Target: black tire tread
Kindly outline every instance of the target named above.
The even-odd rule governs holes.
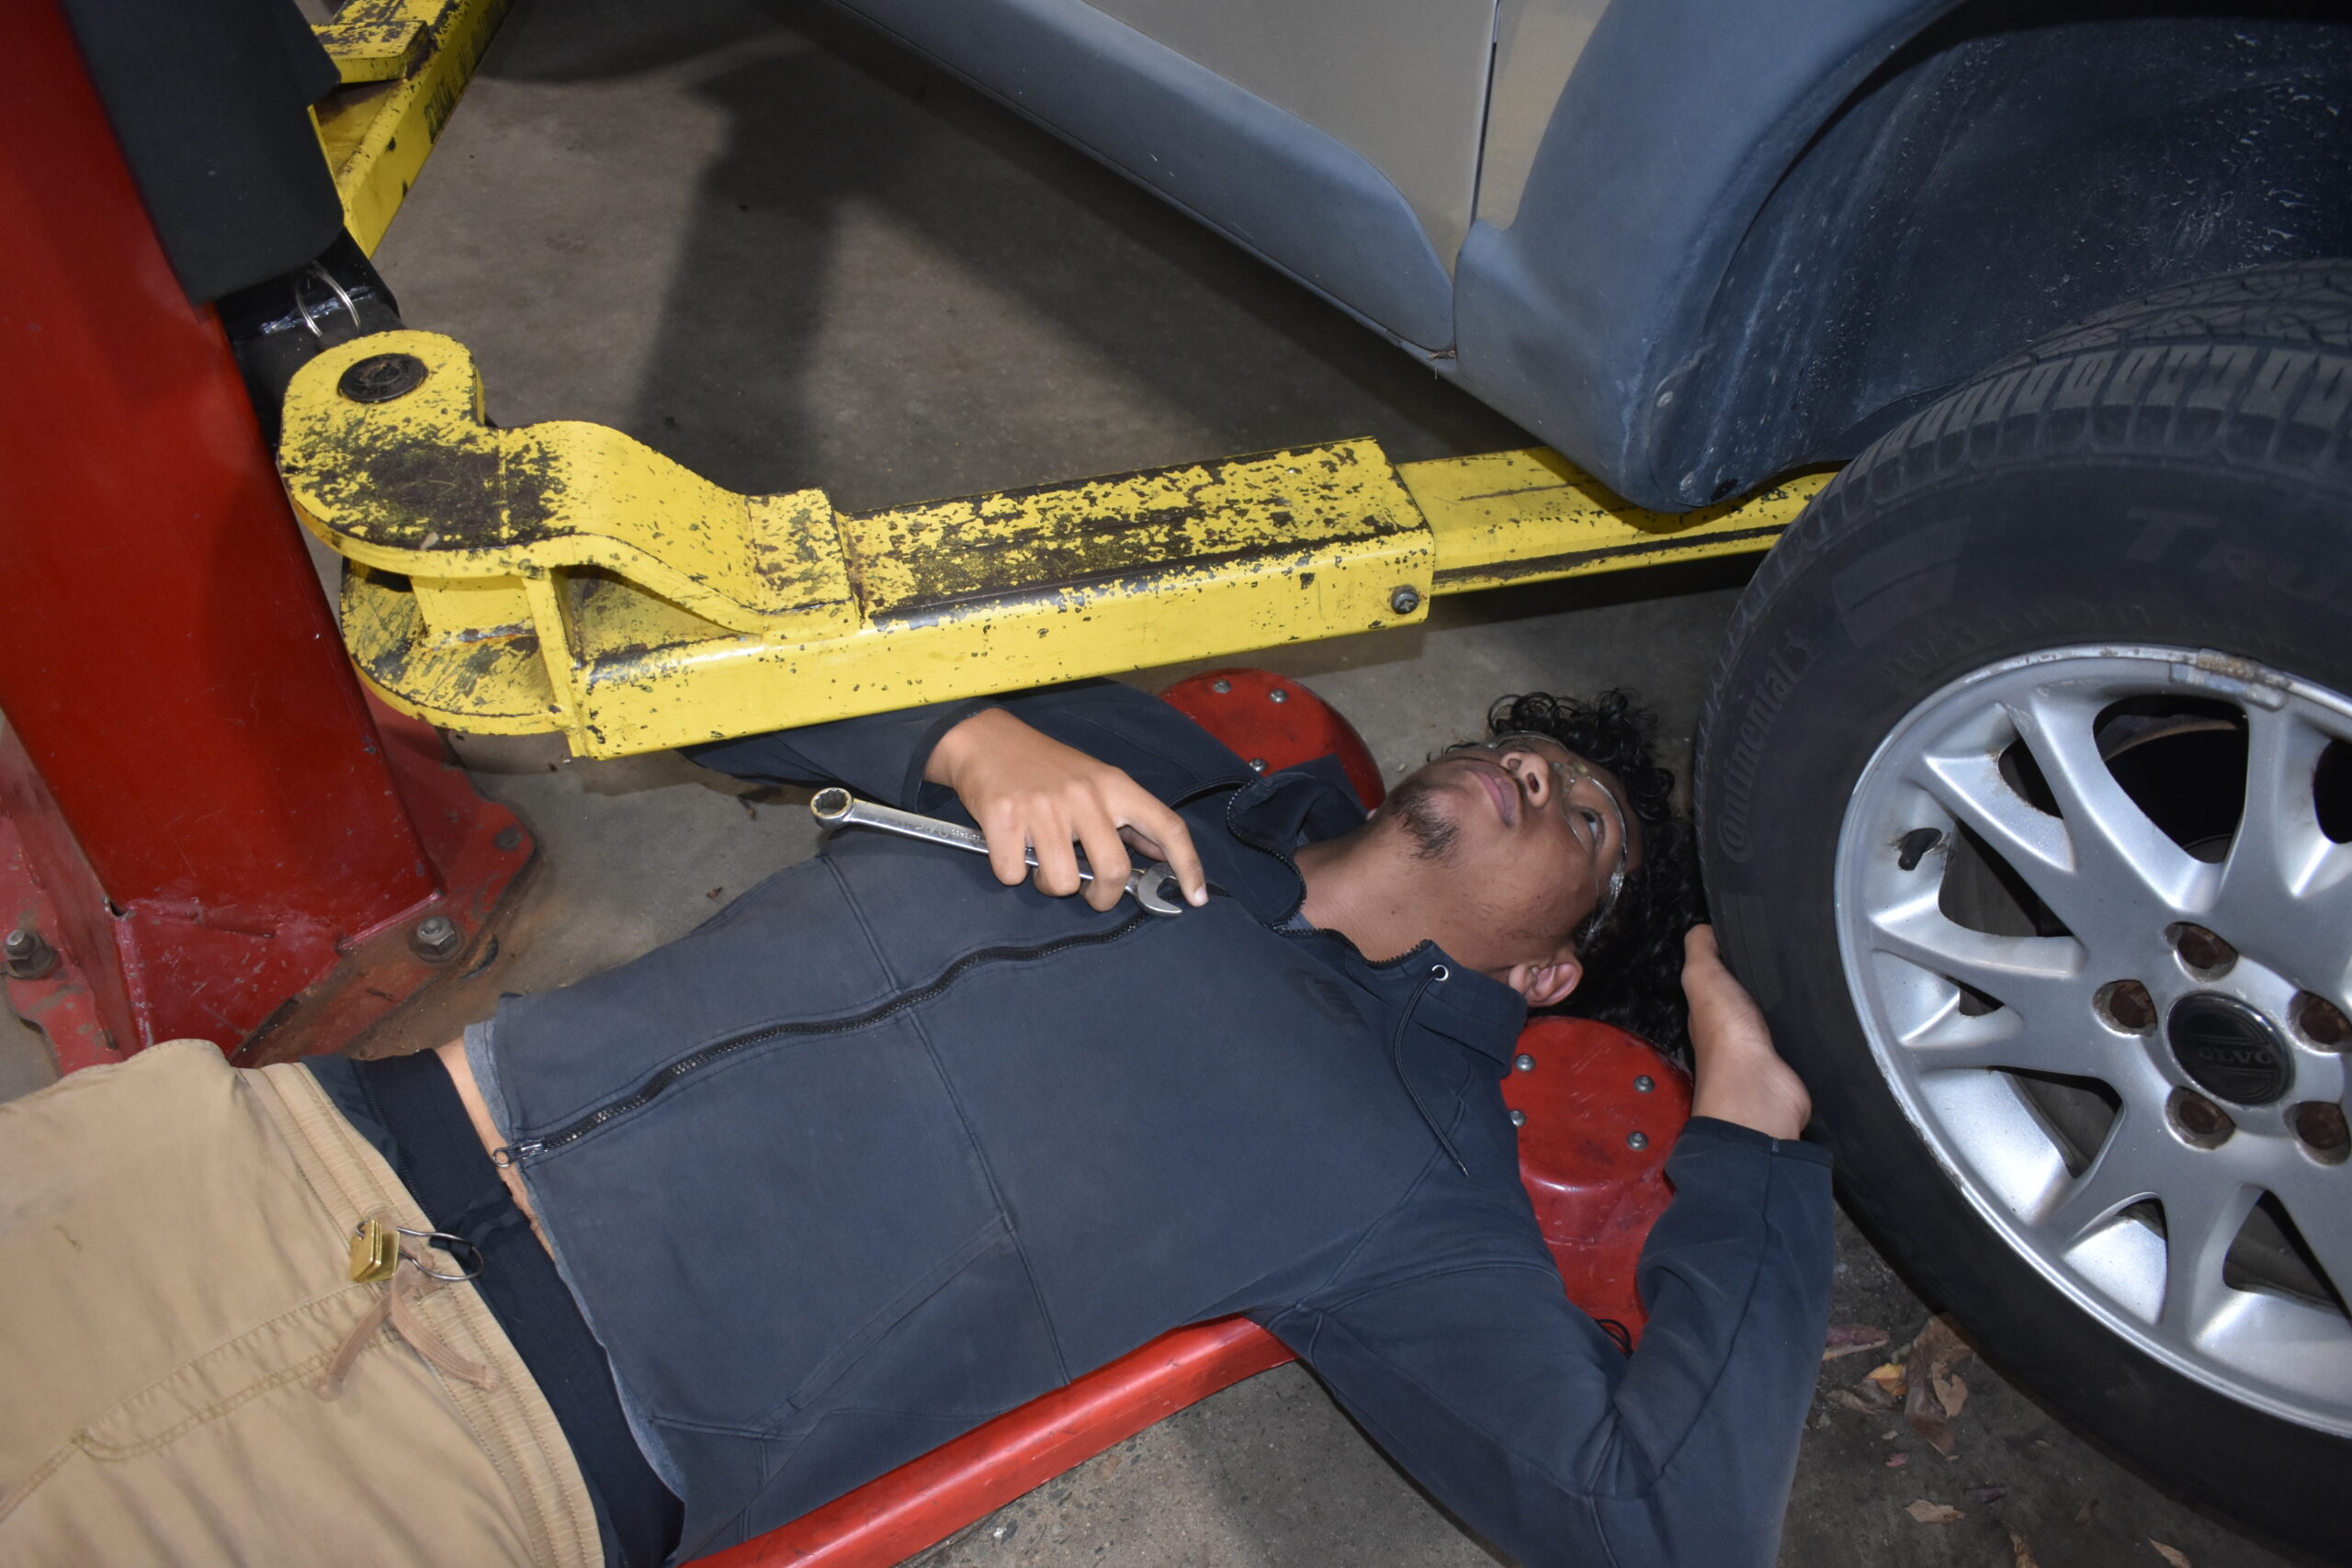
[[[1769,553],[1741,597],[1716,658],[1697,732],[1702,738],[1714,728],[1733,670],[1757,624],[1770,613],[1784,587],[1825,550],[1895,497],[1969,469],[1991,469],[2065,456],[2094,462],[2221,461],[2341,491],[2352,486],[2352,258],[2282,265],[2188,284],[2111,310],[2021,350],[1883,434],[1833,479]]]

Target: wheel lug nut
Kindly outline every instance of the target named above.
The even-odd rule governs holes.
[[[2288,1118],[2296,1134],[2313,1154],[2329,1162],[2342,1161],[2352,1149],[2352,1132],[2348,1132],[2345,1111],[2339,1104],[2310,1100],[2294,1106]]]
[[[2143,1032],[2154,1027],[2157,1018],[2154,1003],[2146,987],[2139,980],[2123,980],[2102,987],[2097,998],[2097,1006],[2116,1027],[2132,1032]]]
[[[2307,1038],[2323,1048],[2341,1049],[2352,1039],[2352,1023],[2344,1011],[2326,999],[2312,993],[2303,992],[2296,998],[2292,1010],[2293,1021]]]
[[[2175,1090],[2166,1110],[2173,1123],[2188,1142],[2198,1147],[2215,1147],[2227,1140],[2234,1132],[2234,1122],[2228,1113],[2203,1097],[2186,1090]]]
[[[2185,923],[2173,926],[2168,933],[2182,962],[2187,967],[2203,976],[2210,977],[2225,972],[2234,964],[2239,953],[2231,944],[2211,931],[2197,925]]]

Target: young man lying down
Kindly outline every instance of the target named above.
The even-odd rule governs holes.
[[[828,784],[986,829],[989,859],[875,832],[843,832],[684,938],[573,987],[516,998],[435,1053],[234,1070],[207,1043],[171,1043],[0,1108],[0,1333],[9,1399],[0,1427],[0,1557],[11,1562],[650,1564],[688,1560],[765,1531],[1184,1323],[1246,1313],[1289,1344],[1385,1449],[1459,1517],[1528,1565],[1770,1563],[1826,1318],[1832,1243],[1826,1156],[1799,1141],[1808,1100],[1692,911],[1687,843],[1639,718],[1621,700],[1504,699],[1486,736],[1435,757],[1367,819],[1333,765],[1261,775],[1170,706],[1125,686],[1093,683],[854,720],[699,748],[699,761],[747,779]],[[1696,1098],[1639,1275],[1650,1325],[1632,1356],[1566,1299],[1525,1196],[1500,1084],[1526,1013],[1584,997],[1657,1041],[1689,1033]],[[1133,852],[1170,865],[1179,912],[1155,915],[1121,893]]]

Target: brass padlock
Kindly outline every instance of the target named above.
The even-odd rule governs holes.
[[[355,1282],[375,1282],[390,1279],[396,1270],[401,1258],[398,1235],[394,1228],[375,1216],[369,1216],[356,1228],[349,1248],[349,1276]]]

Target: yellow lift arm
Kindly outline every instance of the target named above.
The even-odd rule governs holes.
[[[348,562],[342,595],[343,633],[363,676],[394,705],[458,731],[566,733],[576,754],[605,757],[1410,623],[1424,618],[1431,594],[1766,548],[1828,476],[1810,475],[1728,505],[1677,516],[1630,507],[1548,450],[1392,465],[1374,441],[1359,440],[857,514],[838,513],[818,490],[753,497],[727,491],[611,428],[564,421],[504,431],[486,424],[477,368],[463,345],[434,333],[377,333],[327,351],[298,373],[287,398],[279,464],[301,520]]]
[[[345,0],[333,19],[314,30],[337,67],[343,86],[314,110],[320,139],[345,209],[346,227],[362,249],[372,254],[422,167],[512,0]]]
[[[579,755],[615,755],[1090,675],[1225,655],[1422,619],[1431,594],[1766,548],[1827,476],[1809,476],[1729,505],[1678,517],[1630,507],[1548,450],[1392,466],[1375,442],[1361,440],[860,514],[838,514],[820,491],[749,497],[724,491],[612,429],[567,422],[502,432],[487,426],[472,357],[448,338],[408,332],[373,336],[325,353],[298,376],[287,399],[280,464],[300,517],[347,561],[341,611],[345,638],[364,677],[393,705],[455,730],[564,733]],[[356,240],[375,250],[512,0],[347,0],[318,31],[345,84],[317,112],[320,134]]]

